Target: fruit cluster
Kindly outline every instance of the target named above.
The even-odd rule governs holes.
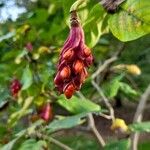
[[[61,51],[59,61],[57,68],[57,73],[54,80],[56,88],[57,88],[61,95],[63,93],[64,93],[67,99],[71,98],[75,91],[80,89],[87,76],[88,76],[87,69],[92,63],[93,61],[93,56],[92,56],[90,48],[85,44],[84,32],[78,20],[77,15],[75,11],[71,12],[71,26],[70,33]]]

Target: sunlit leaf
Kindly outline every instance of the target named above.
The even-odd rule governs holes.
[[[32,72],[29,67],[30,66],[26,66],[26,68],[24,69],[21,82],[22,82],[23,86],[22,85],[22,90],[24,90],[30,87],[33,81]]]
[[[134,132],[150,132],[150,122],[142,122],[140,123],[136,123],[129,125],[130,130]]]
[[[74,96],[68,101],[64,96],[60,96],[58,101],[57,101],[59,104],[60,105],[66,109],[70,112],[75,113],[73,114],[77,114],[85,112],[100,112],[101,110],[100,106],[97,104],[96,104],[93,102],[87,99],[86,100],[84,99],[79,98],[75,96]]]
[[[85,35],[86,42],[89,47],[94,47],[98,41],[100,37],[102,34],[102,29],[101,29],[104,16],[105,12],[102,6],[99,3],[95,5],[90,12],[88,18],[85,23],[84,26],[85,33],[86,37]]]
[[[149,1],[145,0],[139,1],[141,0],[127,0],[122,6],[120,11],[119,12],[112,15],[110,17],[109,22],[108,20],[109,27],[111,31],[114,35],[116,37],[120,40],[123,41],[129,41],[134,40],[140,37],[149,33],[150,33],[150,13],[148,10],[150,9],[150,5]]]

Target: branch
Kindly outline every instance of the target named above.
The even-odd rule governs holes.
[[[51,143],[53,143],[58,146],[64,150],[74,150],[68,146],[53,138],[43,134],[39,132],[35,132],[35,134],[36,136],[45,140]]]
[[[150,83],[149,85],[141,97],[141,98],[137,107],[134,117],[133,122],[141,122],[142,121],[144,109],[146,105],[146,103],[150,94]],[[138,133],[134,133],[136,134],[131,135],[131,138],[133,142],[132,144],[132,148],[133,150],[137,150],[137,147],[140,134]]]
[[[49,141],[53,143],[61,148],[65,150],[73,150],[73,149],[64,144],[57,140],[51,137],[49,137]]]
[[[104,94],[101,88],[96,84],[94,80],[93,79],[92,84],[98,92],[101,97],[102,97],[105,104],[109,110],[110,112],[111,119],[114,120],[115,118],[114,114],[114,110],[110,103],[109,102],[109,101],[105,95]]]
[[[91,130],[94,134],[97,139],[103,148],[105,146],[105,142],[101,135],[98,131],[96,127],[94,119],[92,113],[90,113],[88,114],[88,118],[89,122],[88,120],[88,125]],[[81,99],[86,99],[84,95],[80,92],[77,92],[77,93]]]
[[[116,60],[118,59],[116,58],[118,57],[114,56],[110,58],[105,61],[103,65],[99,67],[97,71],[91,76],[93,78],[91,79],[95,79],[104,69],[105,71],[105,67],[106,69],[109,65],[110,64]]]
[[[106,146],[105,145],[105,142],[101,135],[98,131],[95,125],[95,123],[92,113],[89,113],[88,116],[89,121],[89,125],[90,129],[91,129],[98,140],[102,147]]]
[[[125,48],[125,44],[122,44],[121,46],[115,54],[110,58],[106,60],[103,64],[103,65],[100,66],[97,70],[92,76],[93,81],[101,72],[102,72],[112,63],[118,59],[118,55],[119,57],[121,53],[124,49]]]

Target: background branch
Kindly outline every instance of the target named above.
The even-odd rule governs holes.
[[[97,139],[103,148],[105,146],[105,142],[103,138],[97,129],[95,123],[92,113],[89,113],[88,116],[88,128],[91,129],[91,130],[94,134]],[[77,92],[77,94],[78,94],[80,98],[85,99],[86,99],[84,95],[80,92]]]
[[[142,121],[144,109],[146,105],[146,103],[150,94],[150,83],[149,85],[141,97],[141,98],[137,107],[134,117],[133,122],[141,122]],[[132,142],[133,140],[132,146],[132,150],[137,150],[138,148],[137,149],[138,143],[138,142],[140,134],[138,133],[136,133],[134,134],[131,135]]]

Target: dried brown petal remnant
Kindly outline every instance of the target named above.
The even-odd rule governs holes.
[[[60,94],[64,93],[67,99],[71,98],[75,91],[80,89],[83,83],[87,77],[88,76],[87,69],[92,63],[93,61],[93,56],[92,56],[90,48],[85,44],[84,32],[78,20],[77,15],[75,11],[71,12],[71,27],[69,35],[62,48],[61,51],[58,65],[57,66],[57,73],[54,80],[55,85]]]

